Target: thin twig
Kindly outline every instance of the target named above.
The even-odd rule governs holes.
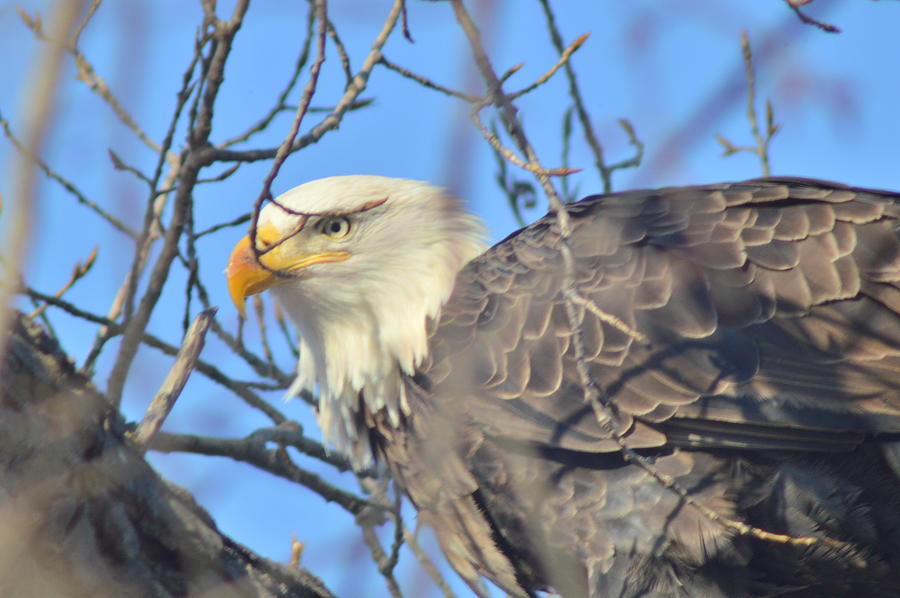
[[[93,17],[103,0],[92,0],[91,4],[82,20],[73,33],[70,38],[70,44],[73,46],[77,46],[80,37],[87,25]]]
[[[315,10],[314,1],[310,0],[310,7],[307,15],[306,34],[297,59],[290,77],[286,86],[280,93],[273,106],[258,122],[247,129],[244,133],[226,140],[219,147],[226,148],[248,140],[256,134],[267,129],[276,116],[280,113],[290,109],[284,104],[298,82],[302,70],[308,61],[313,35],[313,27],[315,20]]]
[[[196,233],[196,238],[198,239],[226,228],[230,228],[242,225],[250,221],[251,215],[250,213],[246,213],[230,221],[218,224]]]
[[[119,102],[107,85],[103,78],[98,75],[92,66],[77,48],[73,47],[69,50],[75,60],[78,71],[78,79],[84,81],[90,89],[99,95],[110,107],[122,123],[134,133],[147,147],[156,152],[162,151],[160,146],[149,137]]]
[[[253,296],[253,305],[257,323],[260,331],[260,338],[262,346],[264,358],[275,368],[275,361],[268,338],[268,330],[266,324],[264,303],[260,295]]]
[[[221,326],[217,319],[212,324],[212,331],[221,340],[237,355],[242,358],[258,375],[275,380],[281,389],[287,389],[293,377],[275,366],[275,364],[266,361],[246,350],[240,339],[233,336]],[[205,308],[211,307],[210,297],[206,288],[198,278],[194,283],[200,300]],[[298,396],[310,405],[317,405],[317,400],[305,391]]]
[[[92,65],[78,47],[81,35],[101,4],[101,0],[93,0],[84,17],[71,35],[63,32],[62,37],[44,35],[39,20],[29,17],[23,10],[19,9],[19,14],[22,19],[35,33],[38,38],[44,41],[50,41],[57,40],[73,58],[78,72],[76,79],[83,81],[91,90],[99,95],[110,107],[119,119],[143,142],[155,152],[161,151],[159,145],[149,138],[112,92],[102,77],[98,75]]]
[[[394,598],[402,598],[403,594],[391,570],[384,566],[389,559],[381,545],[375,530],[374,526],[363,521],[358,517],[357,524],[360,528],[363,536],[363,541],[369,549],[371,557],[385,581],[390,595]]]
[[[73,268],[68,281],[54,294],[57,298],[61,297],[77,282],[89,273],[97,257],[99,246],[95,246],[84,263],[78,261]],[[30,319],[34,319],[42,315],[49,304],[45,302],[27,316]]]
[[[632,168],[636,168],[640,166],[642,162],[645,148],[643,142],[640,141],[632,124],[627,118],[619,118],[617,121],[628,137],[629,143],[636,151],[633,156],[614,163],[608,166],[611,172],[621,169]]]
[[[800,10],[800,6],[808,4],[812,1],[810,0],[784,0],[802,23],[812,25],[828,33],[841,33],[840,29],[834,25],[820,21],[808,16]]]
[[[753,65],[752,53],[746,30],[742,30],[741,37],[742,56],[746,72],[748,91],[748,100],[747,113],[748,119],[751,125],[751,132],[756,142],[757,152],[761,162],[763,176],[769,176],[770,170],[768,151],[768,139],[764,139],[761,135],[756,113],[755,104],[756,91],[755,90],[755,75]]]
[[[188,330],[174,363],[163,383],[147,410],[133,435],[133,439],[136,445],[145,449],[153,437],[157,433],[176,402],[197,362],[200,353],[203,347],[206,334],[217,309],[212,307],[199,313]]]
[[[393,576],[393,572],[399,562],[400,550],[404,543],[404,535],[403,531],[405,527],[401,511],[402,505],[402,493],[395,483],[394,488],[395,498],[392,511],[394,516],[394,536],[392,542],[391,549],[387,560],[384,564],[385,571]]]
[[[132,173],[136,178],[149,185],[152,183],[149,177],[138,169],[124,162],[121,157],[116,154],[112,149],[108,149],[108,153],[113,164],[114,169]]]
[[[405,39],[411,43],[414,43],[414,40],[411,35],[408,22],[408,15],[405,0],[402,7],[402,31]]]
[[[197,185],[224,181],[237,172],[241,165],[241,163],[236,163],[219,174],[208,178],[198,178],[196,182]],[[168,192],[166,191],[161,191],[161,193]]]
[[[567,63],[572,54],[580,48],[590,35],[590,33],[585,33],[578,37],[562,52],[559,61],[547,72],[530,85],[517,92],[507,94],[512,101],[529,93],[550,79],[563,65]]]
[[[457,598],[457,597],[433,561],[425,551],[419,544],[415,533],[408,528],[404,527],[403,531],[405,543],[409,548],[427,574],[441,591],[445,598]]]
[[[605,312],[593,301],[581,295],[573,289],[567,289],[567,295],[568,299],[585,308],[598,318],[602,322],[606,323],[617,330],[625,334],[637,342],[644,344],[648,343],[648,338],[642,333],[630,326],[615,315]]]
[[[286,389],[294,377],[286,373],[275,367],[270,363],[247,351],[241,342],[237,338],[233,336],[216,321],[213,325],[213,332],[235,352],[239,356],[243,358],[254,370],[258,375],[274,379]],[[315,405],[316,400],[305,393],[301,396],[309,403]]]
[[[573,131],[572,120],[574,108],[570,106],[565,112],[563,116],[562,127],[562,139],[561,162],[563,168],[568,168],[570,162],[571,144]],[[569,177],[562,177],[560,182],[563,200],[567,202],[574,201],[577,197],[577,186],[573,189],[569,189]]]
[[[494,154],[497,165],[497,173],[495,177],[496,182],[506,196],[508,203],[519,226],[525,228],[526,222],[519,204],[526,209],[530,209],[536,207],[536,191],[532,183],[509,176],[506,157],[492,145],[491,148]],[[498,137],[495,123],[491,124],[491,132],[494,136]],[[563,184],[567,178],[563,177]]]
[[[480,39],[480,34],[461,0],[451,0],[454,12],[469,41],[477,65],[488,88],[487,101],[496,105],[500,112],[505,127],[524,156],[524,160],[516,158],[521,166],[535,175],[548,198],[555,199],[556,204],[560,204],[558,193],[550,181],[550,175],[563,176],[572,172],[559,169],[546,169],[540,163],[532,146],[528,141],[516,115],[516,110],[507,96],[503,93],[500,82],[489,60]],[[483,135],[499,151],[504,151],[510,155],[515,156],[512,151],[504,147],[482,124],[478,113],[484,107],[484,103],[473,105],[472,119]]]
[[[273,385],[262,383],[247,383],[253,387],[267,390],[280,389],[285,390],[292,380],[292,376],[278,368],[274,362],[261,359],[245,348],[240,337],[235,337],[225,330],[217,320],[213,320],[211,325],[213,333],[217,335],[236,355],[244,359],[247,364],[259,375],[273,380],[277,383]],[[198,276],[193,276],[199,264],[196,255],[192,254],[196,237],[191,235],[189,226],[187,230],[189,256],[185,257],[179,253],[177,257],[189,272],[189,288],[195,289],[204,309],[212,308],[210,297],[206,288]],[[298,395],[309,404],[315,406],[318,402],[305,390]]]
[[[127,128],[150,149],[157,153],[161,151],[161,147],[146,134],[131,115],[122,105],[110,89],[105,81],[95,70],[93,66],[77,45],[81,33],[101,2],[95,0],[81,25],[69,42],[67,49],[73,58],[78,72],[77,79],[83,81],[90,90],[98,94]]]
[[[47,177],[57,182],[81,204],[92,210],[118,230],[134,240],[138,239],[138,233],[85,196],[73,183],[50,168],[48,164],[39,157],[32,154],[30,157],[34,162],[44,173]],[[8,121],[0,113],[0,125],[3,129],[5,135],[18,151],[25,152],[25,148],[14,134]]]
[[[384,511],[365,510],[357,515],[356,522],[363,534],[364,543],[368,546],[371,556],[386,584],[391,595],[395,598],[402,598],[402,592],[394,574],[394,570],[398,562],[399,550],[404,541],[402,516],[400,512],[401,502],[401,495],[397,492],[389,510],[394,523],[394,534],[390,554],[385,552],[375,531],[375,527],[384,523]],[[370,480],[364,480],[363,489],[371,489],[372,499],[387,505],[386,488],[388,480],[378,480],[377,486]]]
[[[186,335],[189,328],[190,316],[192,312],[192,302],[195,289],[199,282],[199,261],[196,249],[196,239],[194,229],[194,223],[193,210],[189,210],[186,215],[185,230],[184,234],[187,256],[182,256],[180,250],[178,254],[178,258],[187,271],[187,278],[185,288],[185,299],[183,310],[182,326]],[[208,310],[211,306],[205,306]]]
[[[346,111],[348,113],[370,106],[375,102],[375,98],[362,98],[352,102]],[[326,113],[328,114],[333,113],[336,108],[335,106],[310,106],[307,112],[308,114],[319,113]]]
[[[220,174],[205,178],[199,178],[195,181],[195,185],[200,185],[219,182],[226,180],[238,171],[242,164],[239,162],[221,172]],[[153,191],[153,196],[162,196],[171,194],[178,190],[177,184],[170,187],[166,187]],[[157,224],[162,232],[165,232],[160,220]],[[159,218],[159,214],[157,211],[157,221]]]
[[[242,383],[249,388],[266,391],[284,390],[285,386],[281,384],[275,383],[270,383],[259,381],[249,381]]]
[[[276,321],[281,331],[287,345],[289,349],[293,354],[295,358],[299,358],[299,352],[297,345],[292,336],[286,322],[283,311],[279,303],[276,301],[274,310]]]
[[[412,72],[382,56],[379,62],[388,69],[396,72],[402,76],[416,82],[425,87],[468,102],[473,103],[481,101],[481,97],[453,90],[436,83],[425,77]]]
[[[336,29],[330,19],[326,19],[327,32],[337,50],[342,69],[348,86],[353,78],[353,74],[349,55]]]
[[[502,84],[504,83],[524,66],[524,63],[520,63],[511,67],[498,78],[499,82]]]
[[[41,324],[45,327],[49,336],[54,339],[60,342],[60,338],[45,311],[37,315],[41,322]],[[29,297],[30,302],[36,309],[42,305],[39,301],[31,297]]]

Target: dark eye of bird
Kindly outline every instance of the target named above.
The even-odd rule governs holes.
[[[258,250],[266,250],[273,244],[269,239],[265,238],[260,234],[258,229],[255,238],[255,243]]]
[[[323,234],[333,239],[340,239],[346,236],[350,230],[350,222],[348,218],[344,217],[338,217],[325,220],[322,225],[321,229]]]

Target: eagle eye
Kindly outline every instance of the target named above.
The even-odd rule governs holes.
[[[325,218],[322,222],[320,229],[323,235],[334,240],[338,240],[345,237],[349,234],[351,227],[350,220],[346,217],[340,216],[342,217]]]

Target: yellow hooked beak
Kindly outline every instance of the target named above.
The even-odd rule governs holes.
[[[251,245],[251,240],[248,234],[238,242],[231,253],[226,271],[230,295],[242,318],[246,318],[245,305],[246,297],[259,293],[272,287],[292,279],[286,274],[317,263],[344,261],[350,257],[349,252],[345,251],[305,254],[297,254],[295,248],[289,247],[287,243],[281,244],[261,255],[258,261]],[[265,224],[257,228],[258,244],[264,247],[277,243],[282,236],[272,224]]]

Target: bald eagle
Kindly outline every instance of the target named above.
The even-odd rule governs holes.
[[[590,197],[566,206],[572,231],[565,239],[553,212],[485,251],[483,228],[458,199],[426,183],[371,176],[320,179],[294,188],[270,203],[230,257],[227,273],[231,296],[241,311],[246,296],[270,289],[297,326],[301,351],[293,390],[315,390],[319,397],[318,416],[325,438],[360,467],[384,463],[437,535],[449,562],[477,593],[484,576],[516,598],[547,590],[569,597],[900,596],[900,203],[896,194],[806,179],[758,179],[735,183],[626,192]],[[585,400],[584,373],[600,399],[601,409]],[[563,242],[573,259],[564,261]]]

